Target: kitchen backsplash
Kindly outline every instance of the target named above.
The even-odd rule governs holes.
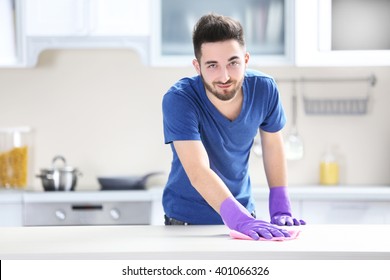
[[[195,74],[190,61],[187,68],[152,68],[144,65],[136,53],[129,50],[54,50],[43,52],[35,69],[0,69],[0,127],[27,126],[34,127],[34,170],[37,175],[40,169],[49,167],[54,156],[58,154],[63,155],[71,165],[78,168],[83,174],[77,185],[77,189],[95,189],[99,187],[96,177],[104,175],[141,175],[151,171],[170,171],[171,149],[163,143],[161,104],[163,94],[179,78]],[[283,104],[288,118],[285,133],[289,132],[291,125],[291,104],[292,84],[283,80],[317,77],[346,78],[364,77],[373,74],[377,77],[377,83],[370,93],[369,109],[367,114],[354,116],[318,116],[305,114],[302,99],[302,88],[298,89],[298,113],[297,117],[298,131],[304,142],[304,155],[303,160],[288,162],[290,184],[317,184],[319,180],[319,164],[325,149],[330,146],[338,158],[340,166],[340,184],[390,184],[390,109],[390,67],[320,68],[274,67],[256,68],[273,76],[276,80],[280,80],[279,87]],[[320,83],[309,88],[312,96],[336,95],[340,97],[365,94],[367,85],[355,86],[335,85],[331,88]],[[266,184],[261,158],[252,154],[251,161],[252,181],[256,184]],[[36,177],[33,189],[42,190],[41,183]],[[162,176],[153,183],[163,184],[166,176]]]

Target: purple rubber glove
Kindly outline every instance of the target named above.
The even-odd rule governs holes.
[[[273,237],[291,237],[287,230],[282,229],[265,221],[257,220],[253,217],[250,214],[245,207],[240,204],[234,197],[229,197],[222,202],[220,210],[220,214],[226,226],[232,230],[235,230],[246,235],[251,237],[252,239],[257,240],[261,237],[263,237],[267,239],[271,239]]]
[[[269,204],[269,210],[271,219],[271,223],[281,226],[295,226],[304,225],[307,223],[302,220],[297,220],[296,218],[292,218],[291,211],[290,201],[286,187],[282,186],[282,187],[270,187]]]

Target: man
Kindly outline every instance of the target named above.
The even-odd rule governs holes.
[[[163,196],[163,204],[165,212],[165,224],[226,224],[230,229],[238,231],[256,239],[289,236],[288,231],[277,226],[284,225],[299,225],[305,222],[292,217],[290,203],[286,187],[287,183],[286,167],[281,130],[285,123],[285,117],[277,88],[273,79],[259,72],[246,70],[250,56],[246,50],[242,27],[240,23],[228,17],[212,14],[202,16],[195,26],[193,34],[193,41],[195,56],[193,64],[199,76],[181,79],[163,97],[163,118],[165,143],[170,143],[173,154],[172,166]],[[248,164],[251,147],[259,129],[262,140],[265,171],[270,189],[269,203],[271,223],[255,219]]]

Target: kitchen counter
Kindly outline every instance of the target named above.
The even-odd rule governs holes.
[[[297,239],[283,242],[237,240],[230,238],[226,226],[98,226],[36,227],[10,227],[0,228],[0,260],[11,259],[124,259],[150,260],[160,259],[191,259],[195,260],[212,259],[246,259],[287,260],[294,259],[301,260],[346,259],[350,260],[361,259],[390,259],[390,242],[386,241],[390,233],[390,225],[308,225],[300,227],[301,233]]]
[[[147,190],[111,191],[89,190],[78,190],[70,192],[54,192],[34,191],[12,190],[0,190],[0,203],[15,201],[40,201],[38,200],[47,201],[82,200],[86,197],[96,199],[105,199],[114,200],[128,198],[136,200],[148,200],[157,198],[161,199],[163,188],[162,186],[154,186]],[[386,185],[342,185],[332,186],[308,185],[300,186],[289,186],[289,194],[291,199],[311,199],[326,200],[330,199],[335,200],[355,200],[390,201],[390,186]],[[269,189],[265,186],[253,186],[253,195],[258,198],[268,198]]]
[[[24,192],[20,190],[16,190],[0,189],[0,204],[9,203],[21,203],[23,200],[23,194]]]

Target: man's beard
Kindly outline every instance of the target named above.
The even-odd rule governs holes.
[[[224,83],[217,82],[210,84],[208,84],[205,80],[201,74],[202,81],[206,89],[206,90],[213,94],[215,97],[222,101],[227,101],[231,100],[238,94],[241,89],[243,81],[244,80],[238,81],[240,82],[230,80],[225,83],[227,84],[232,83],[233,89],[229,90],[223,90],[223,93],[218,92],[217,88],[214,86],[218,84],[222,84]]]

